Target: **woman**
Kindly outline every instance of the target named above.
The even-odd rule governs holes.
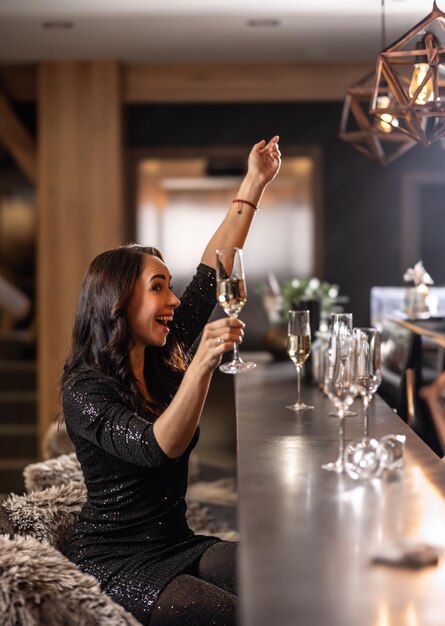
[[[185,499],[188,458],[199,437],[198,423],[213,372],[219,366],[223,354],[242,340],[244,324],[239,320],[224,318],[205,325],[215,305],[215,251],[219,248],[243,245],[265,186],[274,178],[281,166],[277,136],[266,145],[264,140],[254,146],[249,156],[247,174],[226,217],[206,247],[196,274],[180,302],[171,289],[171,276],[159,252],[153,248],[126,246],[101,254],[93,260],[82,284],[74,326],[72,350],[65,365],[62,379],[63,405],[68,433],[73,442],[84,473],[88,497],[75,530],[65,549],[66,555],[82,569],[98,579],[104,591],[133,614],[143,625],[231,625],[236,623],[236,544],[194,534],[187,526]],[[193,359],[187,364],[188,351],[202,330],[202,337]]]

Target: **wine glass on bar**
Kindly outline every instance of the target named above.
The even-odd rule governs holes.
[[[403,462],[403,440],[395,435],[387,436],[381,444],[374,438],[369,438],[369,420],[368,411],[369,405],[382,380],[380,348],[380,333],[374,328],[353,328],[357,361],[357,389],[362,398],[364,410],[363,437],[359,440],[349,443],[345,452],[345,465],[347,473],[354,479],[370,480],[379,475],[384,466],[390,467],[393,462],[396,467]]]
[[[379,331],[374,328],[353,328],[353,334],[356,339],[356,344],[358,359],[358,364],[357,389],[363,401],[364,413],[364,439],[368,438],[369,434],[369,417],[368,412],[369,406],[382,380],[381,364],[380,335]]]
[[[247,295],[244,271],[242,250],[233,246],[232,248],[223,248],[216,251],[216,269],[217,291],[217,302],[229,317],[234,319],[238,317],[247,300]],[[244,362],[239,355],[238,344],[234,342],[233,349],[233,357],[232,361],[222,364],[219,369],[223,372],[229,374],[235,374],[245,372],[256,367],[255,362]]]
[[[344,420],[347,409],[352,403],[357,392],[357,354],[355,346],[356,340],[350,333],[342,335],[331,334],[329,343],[327,372],[325,382],[325,392],[337,410],[337,415],[339,422],[339,453],[336,461],[321,465],[324,470],[340,473],[345,471],[344,451],[345,447],[345,435]]]
[[[353,320],[352,313],[331,313],[331,323],[330,327],[331,333],[335,334],[339,333],[342,327],[346,327],[346,328],[351,334],[353,330]]]
[[[353,317],[352,313],[332,313],[331,315],[330,326],[331,334],[343,336],[353,333]],[[347,417],[357,416],[357,413],[348,409],[345,415]],[[332,411],[327,414],[333,416],[338,416],[338,412]]]
[[[297,373],[297,400],[295,404],[285,407],[291,410],[297,411],[312,410],[314,407],[301,402],[301,369],[310,354],[311,348],[310,311],[301,311],[289,310],[287,350],[289,357],[296,367]]]

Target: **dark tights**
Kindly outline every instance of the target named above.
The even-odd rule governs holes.
[[[235,626],[237,622],[236,548],[238,544],[231,542],[218,542],[209,547],[198,560],[182,574],[175,577],[162,591],[153,610],[150,626]]]

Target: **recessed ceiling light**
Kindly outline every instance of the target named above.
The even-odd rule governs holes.
[[[281,26],[281,21],[276,19],[251,19],[247,21],[247,26],[252,27],[272,28]]]
[[[41,26],[42,28],[50,30],[68,30],[74,28],[75,23],[71,21],[57,20],[50,20],[52,21],[47,21],[42,23]]]

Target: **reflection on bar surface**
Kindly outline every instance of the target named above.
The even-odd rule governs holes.
[[[242,616],[242,626],[311,624],[317,626],[380,626],[443,625],[442,597],[445,580],[445,563],[417,570],[373,564],[371,558],[386,547],[402,540],[445,546],[445,465],[378,396],[370,408],[370,435],[378,438],[389,433],[406,434],[404,470],[384,473],[380,478],[365,482],[352,480],[349,476],[326,473],[319,467],[336,452],[337,444],[337,418],[328,416],[330,402],[314,387],[305,387],[308,400],[316,407],[312,413],[292,414],[283,408],[294,392],[294,373],[291,363],[261,365],[248,380],[236,380],[238,444],[239,522],[242,539],[240,561]],[[346,418],[346,440],[359,438],[362,433],[363,416],[360,402],[356,402],[357,417]]]

